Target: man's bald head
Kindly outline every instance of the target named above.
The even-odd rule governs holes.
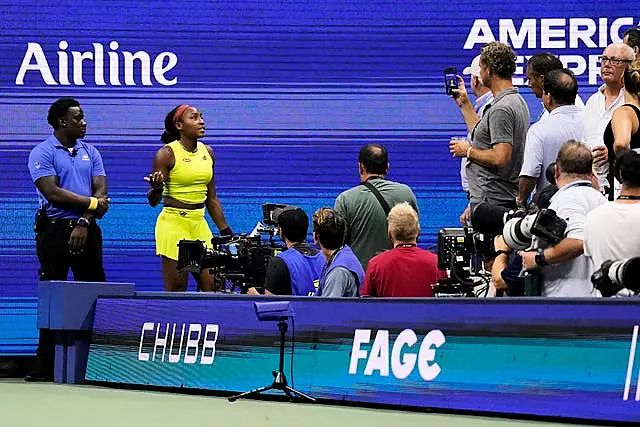
[[[631,47],[623,43],[613,43],[609,45],[605,49],[601,58],[601,76],[603,81],[608,85],[617,85],[622,86],[623,76],[626,69],[635,59],[635,53]]]

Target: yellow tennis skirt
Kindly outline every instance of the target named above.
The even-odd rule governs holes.
[[[204,241],[206,246],[211,248],[212,233],[204,216],[205,208],[189,210],[168,207],[164,207],[157,219],[155,228],[156,250],[156,255],[161,255],[173,260],[178,260],[178,244],[180,240],[199,240]]]

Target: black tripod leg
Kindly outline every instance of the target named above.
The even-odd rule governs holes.
[[[316,399],[304,393],[292,388],[288,386],[285,386],[284,390],[286,394],[290,396],[290,393],[292,393],[315,403]]]
[[[273,389],[274,388],[273,384],[268,386],[259,388],[249,391],[236,395],[232,396],[227,399],[231,402],[232,402],[240,398],[256,395],[265,391]]]

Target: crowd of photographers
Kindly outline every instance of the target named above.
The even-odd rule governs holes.
[[[466,71],[471,74],[471,87],[476,96],[485,97],[478,88],[480,82],[494,95],[480,113],[470,101],[462,78],[450,93],[460,109],[469,131],[467,139],[451,138],[450,154],[463,159],[463,187],[468,188],[469,206],[460,218],[463,225],[472,225],[475,232],[494,237],[494,247],[482,254],[492,275],[492,281],[498,293],[566,297],[629,295],[640,289],[636,282],[640,268],[640,233],[635,232],[632,221],[640,217],[640,101],[640,29],[632,28],[625,33],[624,42],[608,45],[600,59],[603,84],[582,107],[576,77],[552,54],[545,52],[534,55],[528,60],[526,72],[529,86],[544,105],[544,114],[530,127],[528,107],[511,82],[517,56],[510,47],[499,42],[489,43]]]
[[[603,84],[584,104],[578,94],[578,83],[574,74],[549,52],[535,54],[527,63],[528,86],[542,102],[545,112],[531,125],[528,105],[511,82],[516,69],[516,54],[506,43],[490,42],[463,72],[471,75],[471,89],[476,98],[472,103],[462,77],[447,80],[447,92],[459,107],[468,130],[467,137],[450,139],[450,154],[461,159],[461,179],[470,203],[460,217],[461,223],[484,241],[494,242],[475,249],[468,271],[452,271],[455,279],[471,285],[475,274],[489,275],[496,295],[571,297],[630,295],[640,286],[632,283],[640,264],[640,233],[634,232],[633,220],[640,217],[640,103],[637,96],[640,91],[640,29],[634,28],[626,32],[624,42],[608,45],[600,59]],[[416,247],[419,230],[417,201],[410,187],[385,178],[389,165],[385,147],[369,143],[359,153],[360,184],[338,195],[333,209],[323,208],[313,214],[313,238],[320,251],[306,243],[308,216],[299,208],[287,207],[276,213],[278,231],[287,248],[268,264],[264,294],[346,297],[360,296],[432,297],[438,283],[451,283],[434,253]],[[479,271],[472,266],[478,257],[481,261]],[[633,113],[620,119],[623,110]],[[248,292],[262,293],[258,286]]]

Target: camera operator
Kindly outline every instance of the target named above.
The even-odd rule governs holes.
[[[592,269],[589,261],[583,254],[584,227],[587,214],[598,206],[606,203],[606,199],[593,187],[591,181],[593,160],[591,152],[585,144],[572,140],[562,145],[559,151],[555,166],[555,179],[558,190],[551,200],[549,208],[555,211],[560,218],[566,220],[565,238],[556,245],[548,248],[521,252],[523,267],[527,272],[539,269],[543,283],[541,295],[551,297],[583,297],[596,296],[590,283]]]
[[[274,219],[278,225],[280,238],[285,242],[287,250],[273,257],[268,265],[265,278],[265,294],[306,296],[315,295],[316,287],[325,263],[322,253],[309,245],[306,241],[309,221],[307,215],[300,207],[288,206],[274,212]],[[255,288],[250,288],[247,293],[254,295],[260,294]]]
[[[623,153],[617,160],[617,166],[618,177],[622,184],[622,192],[616,201],[607,203],[590,212],[586,220],[584,235],[584,248],[585,254],[591,261],[596,270],[607,260],[615,261],[627,258],[640,256],[640,233],[635,231],[640,217],[640,148]]]
[[[346,221],[331,208],[321,208],[312,215],[314,241],[321,249],[323,255],[327,261],[323,269],[316,294],[317,296],[332,297],[357,297],[359,289],[364,279],[364,271],[358,259],[349,246],[345,245]]]
[[[512,76],[516,69],[516,54],[508,45],[498,42],[491,42],[482,48],[479,64],[482,83],[490,89],[495,98],[485,109],[484,114],[479,119],[470,102],[463,83],[453,96],[460,108],[468,128],[472,129],[472,144],[459,140],[450,142],[450,152],[456,157],[466,157],[469,162],[467,169],[471,207],[471,218],[474,230],[483,233],[490,232],[477,224],[477,206],[483,203],[493,206],[502,207],[506,210],[516,207],[516,199],[518,191],[518,180],[523,158],[526,135],[530,119],[528,106],[512,82]]]

